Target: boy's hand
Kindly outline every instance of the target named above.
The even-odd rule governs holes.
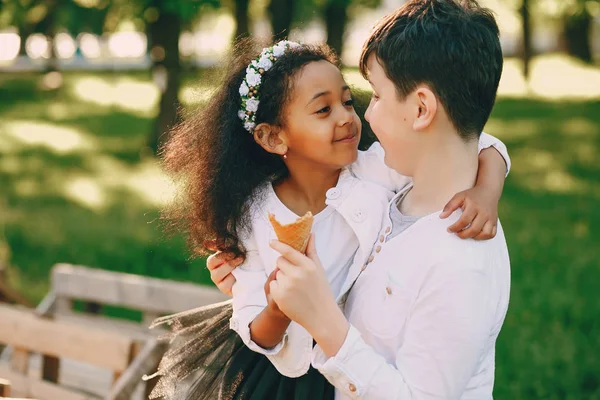
[[[449,232],[457,233],[458,236],[463,239],[473,238],[477,240],[486,240],[494,238],[497,230],[498,210],[498,203],[499,199],[493,192],[488,190],[484,187],[476,186],[474,188],[458,193],[448,202],[439,218],[446,218],[452,214],[457,208],[462,208],[463,212],[459,220],[448,228]]]
[[[232,254],[217,252],[208,257],[206,264],[210,272],[211,279],[220,291],[230,296],[232,295],[232,287],[236,280],[231,272],[242,263],[242,258],[235,258]]]

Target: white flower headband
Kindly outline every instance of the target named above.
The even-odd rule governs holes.
[[[264,48],[259,57],[252,61],[246,69],[246,75],[240,86],[239,91],[242,101],[241,108],[238,113],[239,118],[244,122],[244,128],[252,133],[256,125],[256,113],[260,104],[259,97],[259,90],[262,80],[262,75],[273,67],[273,63],[290,48],[294,48],[302,46],[295,42],[284,40],[277,43],[273,47]]]

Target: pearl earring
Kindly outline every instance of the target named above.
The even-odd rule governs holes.
[[[284,160],[287,159],[287,154],[284,154],[283,157]]]

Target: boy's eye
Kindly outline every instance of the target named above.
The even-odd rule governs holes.
[[[348,101],[344,102],[344,106],[347,106],[352,107],[354,104],[354,99],[349,99]]]
[[[326,113],[330,111],[330,107],[328,106],[325,107],[317,111],[317,114],[322,114]]]

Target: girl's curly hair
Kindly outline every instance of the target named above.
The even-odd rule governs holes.
[[[247,38],[235,46],[224,81],[208,103],[201,111],[174,127],[161,151],[163,166],[176,183],[176,198],[163,212],[162,217],[169,231],[187,233],[188,244],[195,255],[204,255],[209,250],[218,250],[244,257],[246,252],[239,237],[250,228],[249,209],[254,201],[260,201],[259,190],[264,184],[285,178],[288,172],[280,156],[266,151],[255,142],[253,135],[246,131],[238,115],[241,105],[239,89],[249,63],[260,54],[261,48]],[[279,126],[285,126],[284,111],[294,92],[294,78],[303,67],[312,62],[325,60],[339,67],[339,60],[327,45],[304,45],[297,48],[289,49],[277,59],[272,68],[264,73],[260,91],[260,104],[256,117],[256,124],[264,122]]]

